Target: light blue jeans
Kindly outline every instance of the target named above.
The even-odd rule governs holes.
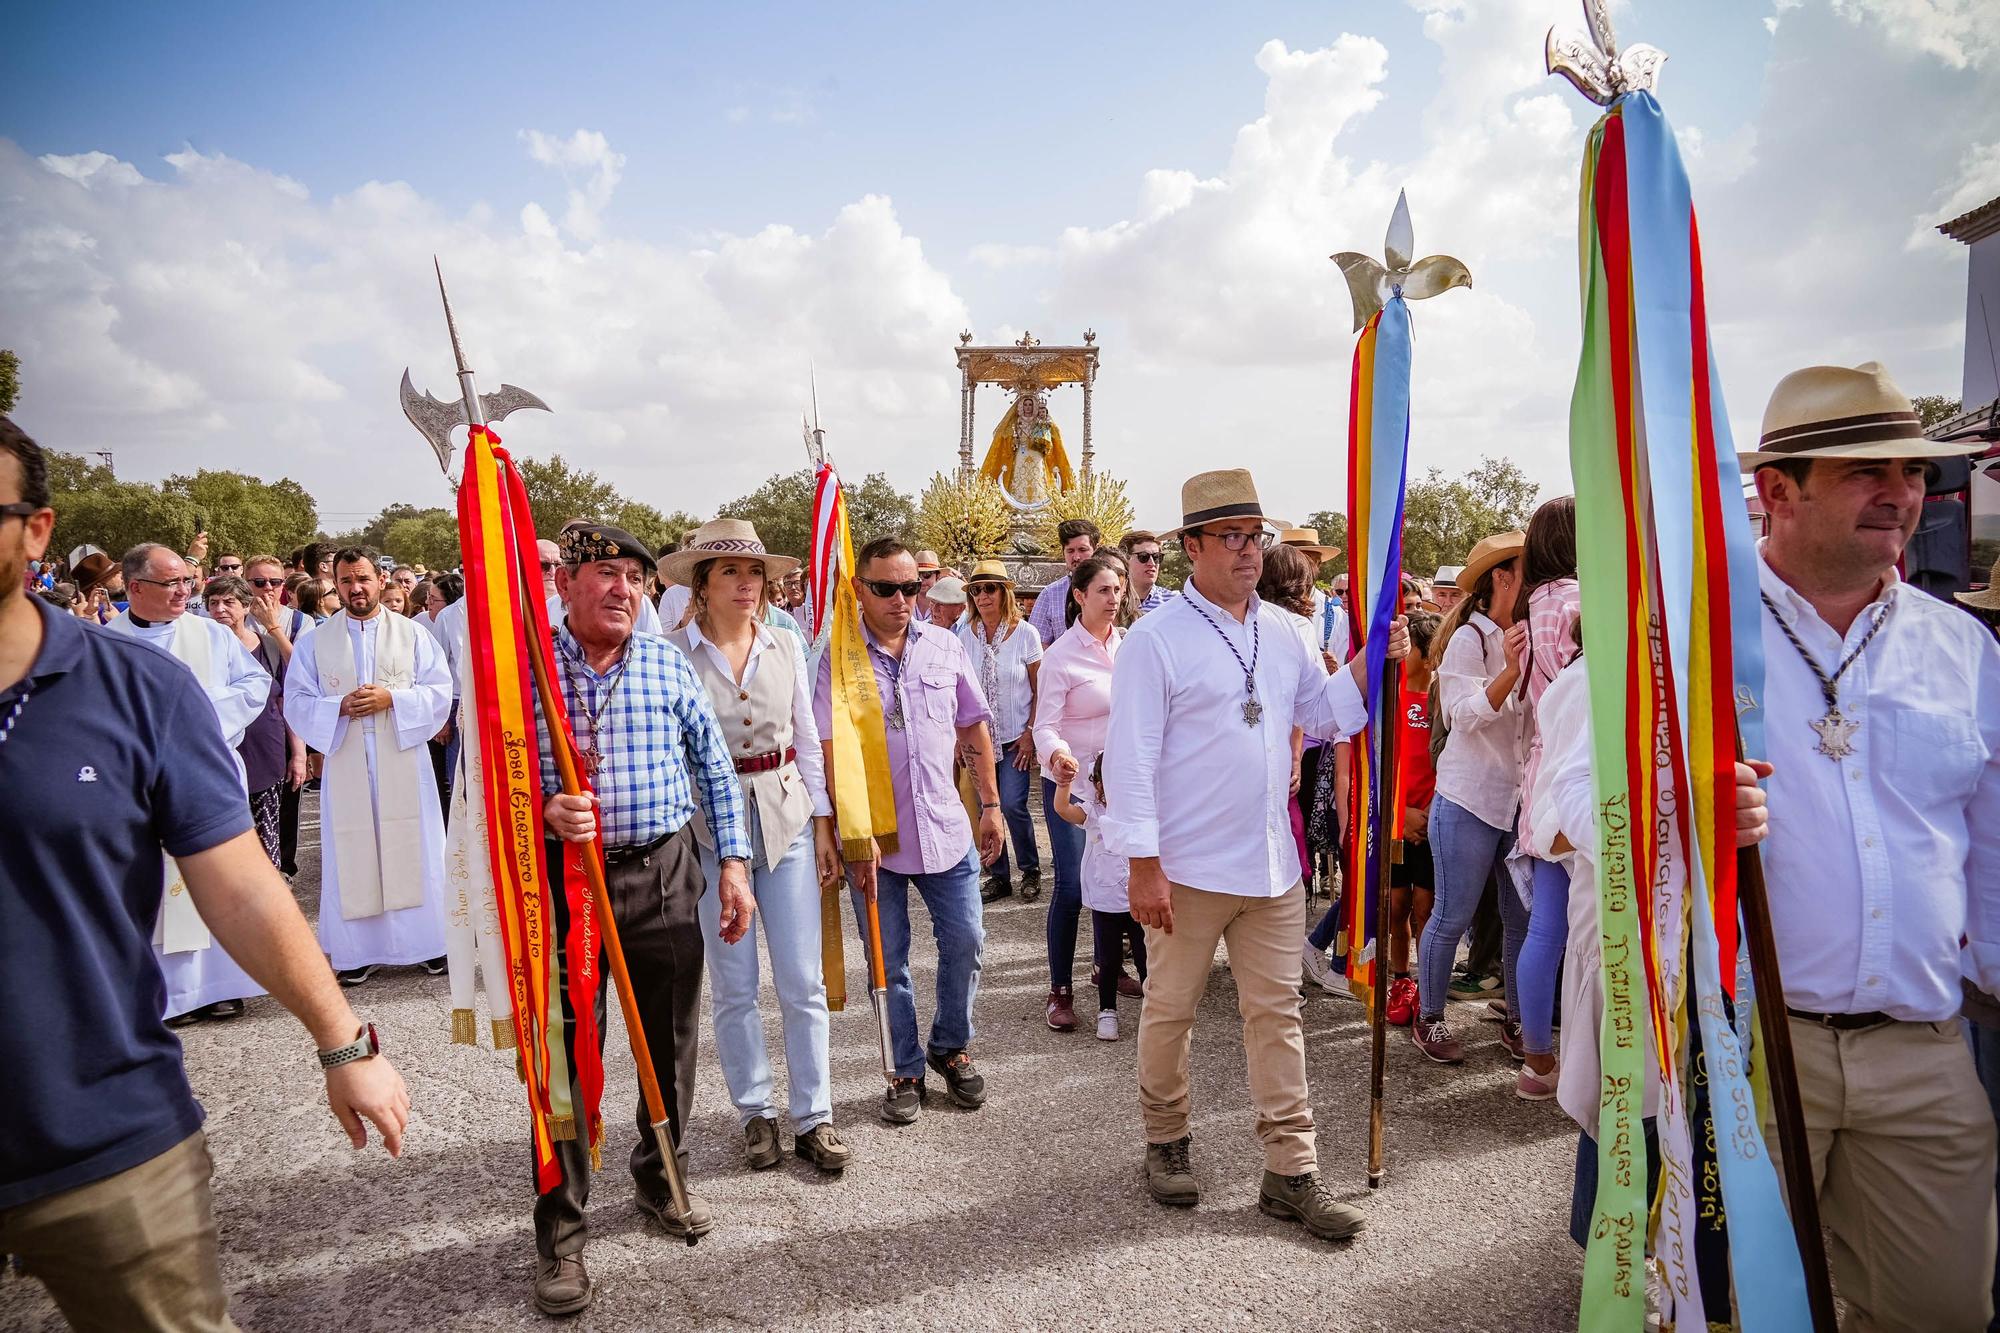
[[[729,1092],[743,1127],[756,1117],[777,1118],[773,1069],[768,1056],[759,1004],[760,968],[755,925],[762,922],[783,1028],[791,1121],[798,1135],[831,1121],[830,1029],[821,958],[821,911],[811,823],[807,824],[774,867],[757,864],[750,877],[757,911],[750,932],[733,945],[720,941],[719,864],[713,848],[700,849],[706,888],[698,907],[711,983],[715,1045]],[[752,848],[762,846],[755,802],[748,802],[747,821]]]
[[[974,845],[955,866],[933,874],[907,875],[883,869],[878,871],[878,902],[895,1068],[898,1078],[922,1078],[925,1068],[925,1045],[919,1044],[913,986],[910,973],[911,926],[908,894],[914,886],[930,915],[938,952],[936,1007],[927,1045],[930,1051],[945,1055],[968,1047],[974,1034],[972,1012],[982,965],[984,933],[979,887],[980,862]],[[858,889],[851,891],[865,957],[867,904]]]
[[[1521,1012],[1515,990],[1516,964],[1527,933],[1528,911],[1506,875],[1505,861],[1514,841],[1512,830],[1495,829],[1439,793],[1434,799],[1429,820],[1436,883],[1434,905],[1421,939],[1419,959],[1420,1016],[1427,1021],[1443,1017],[1451,968],[1460,942],[1468,930],[1488,882],[1495,879],[1503,928],[1503,990],[1513,1019],[1517,1021]]]
[[[1570,884],[1568,871],[1558,863],[1532,859],[1534,898],[1525,940],[1514,968],[1520,1007],[1515,1016],[1521,1024],[1525,1051],[1536,1056],[1554,1055],[1553,1019],[1558,973],[1564,957],[1568,930],[1567,907]],[[1502,892],[1511,891],[1511,885],[1502,884]]]

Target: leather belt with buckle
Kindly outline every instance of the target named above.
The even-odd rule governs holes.
[[[604,854],[607,864],[619,864],[643,858],[658,850],[672,834],[666,833],[646,844],[606,847]]]
[[[795,761],[797,750],[791,746],[782,751],[773,751],[751,756],[738,757],[733,761],[738,774],[752,774],[771,771],[781,768],[784,764]]]
[[[1787,1007],[1787,1012],[1792,1017],[1835,1030],[1848,1031],[1870,1028],[1894,1021],[1890,1015],[1877,1011],[1854,1013],[1823,1013]]]

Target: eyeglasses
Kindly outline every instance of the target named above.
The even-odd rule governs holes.
[[[253,587],[260,589],[278,587],[283,587],[285,582],[284,577],[252,577],[247,580]]]
[[[1163,558],[1162,553],[1158,551],[1132,553],[1131,559],[1135,562],[1149,564],[1160,564]]]
[[[219,563],[216,568],[218,573],[240,573],[243,567],[240,563]]]
[[[162,580],[143,578],[135,578],[132,582],[152,584],[167,589],[179,588],[191,591],[197,584],[197,580],[191,577],[183,577],[178,579]]]
[[[0,518],[15,517],[26,518],[46,507],[23,501],[0,505]]]
[[[927,584],[934,582],[941,576],[942,570],[927,570],[925,571],[920,571],[920,581]]]
[[[540,561],[540,567],[545,573],[553,571],[559,567],[560,562],[545,559]]]
[[[997,596],[1001,586],[997,584],[985,584],[983,585],[975,585],[970,589],[971,595],[975,597],[986,596]]]
[[[1240,552],[1253,541],[1259,550],[1269,550],[1275,544],[1275,534],[1267,530],[1244,532],[1213,533],[1206,530],[1197,530],[1194,535],[1220,542],[1227,551]]]
[[[863,579],[860,583],[878,598],[889,599],[899,595],[907,599],[915,599],[921,592],[924,586],[920,581],[900,582],[881,580]]]

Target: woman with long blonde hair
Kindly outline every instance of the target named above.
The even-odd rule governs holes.
[[[1021,897],[1030,902],[1040,893],[1041,867],[1028,802],[1031,778],[1036,766],[1033,726],[1043,648],[1037,629],[1023,617],[1006,566],[996,558],[977,562],[967,586],[973,611],[955,628],[993,715],[992,726],[1000,802],[1021,875]],[[1012,866],[1006,846],[989,870],[981,901],[991,902],[1013,893]]]

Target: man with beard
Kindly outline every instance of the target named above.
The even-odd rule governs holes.
[[[379,600],[383,585],[375,550],[354,546],[335,553],[334,568],[341,610],[301,634],[285,681],[285,717],[295,733],[325,756],[321,786],[322,886],[319,935],[342,985],[359,986],[381,965],[423,964],[434,976],[445,972],[443,826],[427,743],[451,714],[452,679],[443,648],[406,617],[382,614]]]
[[[228,629],[209,619],[188,614],[193,590],[186,561],[168,546],[148,542],[125,554],[121,568],[130,593],[128,609],[110,620],[107,629],[155,644],[192,670],[211,703],[225,744],[233,751],[264,708],[272,688],[272,680]],[[224,1006],[261,993],[260,988],[214,941],[191,900],[177,865],[169,860],[160,923],[153,942],[168,989],[164,1017],[173,1021],[205,1010],[222,1017]]]

